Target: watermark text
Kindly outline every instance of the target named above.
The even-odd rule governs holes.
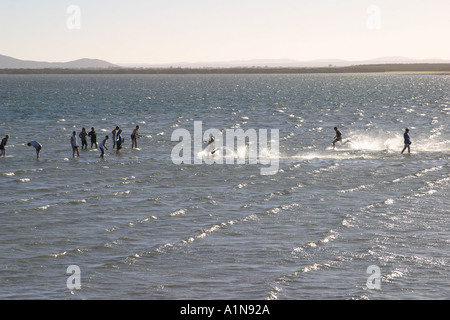
[[[181,128],[174,130],[171,137],[171,141],[180,141],[173,148],[171,154],[171,159],[174,164],[211,164],[215,163],[220,164],[248,164],[253,165],[258,164],[265,165],[260,171],[262,175],[272,175],[277,173],[279,168],[279,129],[270,129],[270,136],[268,129],[248,129],[244,131],[243,129],[229,129],[221,130],[212,128],[203,132],[202,121],[194,121],[194,130],[193,135],[186,129]],[[209,140],[209,144],[204,148],[203,143]]]

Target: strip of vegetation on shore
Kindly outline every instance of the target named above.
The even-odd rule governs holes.
[[[58,68],[28,69],[0,69],[0,74],[315,74],[313,73],[326,74],[357,73],[422,73],[445,74],[450,74],[450,64],[445,63],[441,64],[424,63],[420,64],[381,64],[359,65],[340,67],[329,66],[329,67],[296,68],[292,67],[238,67],[216,68],[184,68],[180,67],[160,68],[118,68],[96,69],[80,69]]]

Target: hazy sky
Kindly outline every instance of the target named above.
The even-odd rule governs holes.
[[[151,63],[204,62],[232,60],[289,58],[303,61],[330,58],[360,60],[386,56],[402,56],[414,58],[437,58],[450,59],[450,0],[222,0],[4,0],[0,0],[0,54],[11,56],[21,59],[62,62],[82,58],[95,58],[107,60],[113,63]]]

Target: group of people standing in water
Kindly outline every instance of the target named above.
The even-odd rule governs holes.
[[[78,136],[81,140],[81,149],[87,149],[87,137],[90,137],[91,143],[91,149],[95,146],[96,149],[100,149],[101,152],[100,157],[104,158],[105,150],[108,150],[107,144],[109,137],[107,134],[98,146],[97,135],[94,128],[93,126],[88,134],[84,127]],[[118,154],[122,148],[122,145],[124,141],[122,134],[122,129],[117,125],[112,131],[113,150],[115,147]],[[79,146],[76,131],[73,131],[70,141],[72,148],[74,158],[76,153],[79,157]],[[137,139],[141,137],[139,133],[140,126],[138,124],[131,135],[132,144],[131,148],[137,148]]]
[[[73,157],[75,157],[75,153],[79,158],[79,149],[78,136],[81,140],[81,149],[87,149],[88,144],[87,141],[87,137],[90,137],[91,149],[95,147],[96,149],[100,149],[101,153],[100,157],[104,158],[105,150],[108,150],[107,143],[109,139],[108,134],[98,145],[97,139],[97,135],[93,126],[89,134],[84,127],[77,137],[76,131],[73,131],[70,140],[71,148],[72,146]],[[122,146],[124,139],[122,135],[122,131],[118,125],[112,132],[113,150],[115,147],[118,154],[122,148]],[[8,142],[10,135],[7,134],[0,142],[0,156],[5,158],[6,152],[6,146]],[[139,133],[139,125],[136,126],[131,135],[132,144],[131,148],[137,148],[137,139],[141,137]],[[32,141],[27,143],[28,146],[34,147],[36,151],[36,156],[38,160],[40,157],[40,153],[42,149],[42,145],[36,141]]]

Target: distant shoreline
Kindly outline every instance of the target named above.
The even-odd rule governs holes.
[[[381,64],[359,65],[340,67],[331,66],[327,67],[306,67],[302,68],[292,67],[236,67],[214,68],[184,68],[180,67],[158,68],[112,68],[96,69],[92,68],[80,69],[58,68],[26,69],[0,69],[0,74],[112,74],[208,74],[334,74],[357,73],[375,73],[398,74],[433,74],[446,75],[450,74],[450,63],[439,64],[427,63],[415,63],[411,64]]]

